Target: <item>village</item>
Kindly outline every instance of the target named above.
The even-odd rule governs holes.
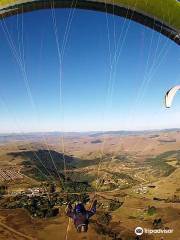
[[[3,181],[8,181],[20,179],[23,179],[23,175],[19,172],[11,168],[5,168],[7,169],[0,168],[0,182]]]

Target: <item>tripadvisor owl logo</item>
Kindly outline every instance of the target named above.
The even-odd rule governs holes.
[[[136,227],[135,230],[135,234],[139,236],[143,234],[143,228],[139,227]]]

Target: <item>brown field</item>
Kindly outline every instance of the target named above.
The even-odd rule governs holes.
[[[77,233],[73,225],[72,221],[65,216],[65,206],[59,206],[59,215],[55,217],[42,219],[32,217],[25,209],[0,209],[0,239],[21,240],[27,239],[48,240],[60,239],[69,240],[77,239],[88,240],[98,239],[101,240],[109,239],[133,240],[136,236],[133,230],[138,226],[145,228],[153,229],[153,223],[154,219],[162,219],[163,224],[162,228],[168,228],[174,230],[172,234],[144,234],[139,238],[142,240],[159,240],[162,238],[168,240],[180,240],[180,202],[174,200],[174,196],[180,197],[180,155],[178,151],[180,150],[180,132],[176,130],[168,131],[158,131],[130,134],[79,134],[67,134],[64,136],[65,156],[72,156],[76,163],[73,168],[60,169],[60,172],[69,176],[73,179],[86,180],[94,187],[98,181],[103,180],[103,184],[98,190],[96,198],[100,202],[105,206],[111,200],[123,200],[123,205],[116,210],[110,212],[112,219],[109,225],[103,228],[106,233],[102,232],[102,226],[98,225],[97,217],[100,212],[107,211],[106,209],[98,209],[97,214],[90,221],[88,233]],[[27,151],[38,153],[39,149],[43,150],[46,149],[62,154],[61,136],[45,134],[46,141],[42,140],[41,137],[33,136],[29,137],[26,141],[14,138],[0,144],[0,169],[5,169],[12,168],[24,177],[22,179],[10,180],[6,182],[8,189],[7,198],[14,192],[20,192],[25,190],[30,187],[36,187],[41,185],[41,181],[28,174],[28,167],[24,165],[24,161],[29,160],[33,155],[27,155]],[[156,210],[151,214],[148,213],[148,206],[153,206]],[[89,192],[91,199],[94,197],[94,192]],[[109,234],[108,231],[112,233],[116,233],[116,238]],[[41,168],[40,162],[37,166]],[[113,183],[114,188],[110,189]]]

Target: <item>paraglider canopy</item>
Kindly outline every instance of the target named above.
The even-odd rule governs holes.
[[[175,0],[140,0],[78,0],[0,0],[0,18],[2,18],[16,14],[40,9],[51,8],[76,8],[96,10],[100,11],[107,12],[133,20],[149,27],[163,34],[174,41],[180,45],[180,5],[179,1]]]
[[[170,108],[172,104],[174,98],[178,90],[180,90],[180,85],[178,85],[172,88],[166,93],[165,98],[165,104],[166,108]]]

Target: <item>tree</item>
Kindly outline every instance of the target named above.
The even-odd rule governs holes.
[[[121,207],[123,203],[124,202],[115,201],[111,200],[109,204],[109,211],[114,211]]]
[[[147,211],[148,215],[150,215],[150,216],[155,214],[156,212],[156,207],[152,206],[148,206],[148,210]]]
[[[5,194],[7,190],[7,186],[5,185],[1,185],[0,188],[0,196],[4,195]]]
[[[49,187],[49,192],[52,193],[56,192],[56,187],[54,183],[51,183]]]
[[[111,223],[112,217],[108,212],[106,212],[101,214],[100,214],[97,219],[99,223],[105,225],[109,225],[110,221]]]

